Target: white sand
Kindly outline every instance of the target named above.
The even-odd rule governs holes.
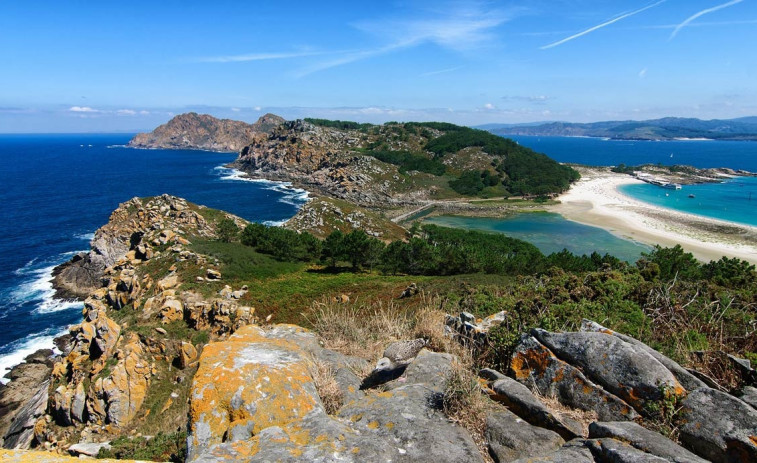
[[[757,228],[753,227],[684,213],[644,203],[619,192],[617,186],[642,182],[627,175],[592,169],[580,169],[583,178],[558,198],[562,203],[549,208],[570,220],[603,228],[620,237],[629,238],[642,243],[670,247],[678,244],[701,260],[706,261],[719,259],[723,256],[736,257],[757,264]]]

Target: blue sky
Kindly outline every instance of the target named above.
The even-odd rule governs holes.
[[[557,120],[580,122],[615,119],[642,119],[667,116],[726,118],[757,115],[757,0],[680,0],[646,1],[537,0],[474,2],[444,1],[296,1],[278,2],[165,0],[148,2],[38,1],[5,0],[0,6],[0,132],[54,132],[133,131],[150,129],[179,113],[192,110],[251,122],[267,111],[289,118],[308,116],[379,122],[390,120],[441,120],[464,124],[505,123]]]

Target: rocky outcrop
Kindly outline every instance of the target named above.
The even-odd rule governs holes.
[[[311,332],[289,325],[277,325],[266,330],[256,326],[243,327],[226,341],[207,345],[200,359],[200,367],[193,383],[190,422],[190,445],[189,460],[198,462],[241,461],[482,461],[476,445],[464,430],[448,422],[438,407],[452,363],[452,356],[422,351],[408,367],[405,380],[392,386],[390,391],[366,395],[356,395],[341,408],[336,416],[327,415],[316,389],[308,365],[310,357],[331,364],[337,371],[354,362],[365,363],[321,348]]]
[[[485,436],[491,456],[498,463],[510,462],[523,457],[531,458],[545,456],[555,453],[565,442],[559,434],[539,427],[533,426],[507,410],[498,410],[487,415]]]
[[[192,234],[208,237],[214,236],[215,231],[213,225],[208,223],[201,214],[191,208],[185,200],[167,195],[145,199],[135,198],[121,204],[111,215],[108,223],[96,231],[89,252],[76,255],[68,262],[55,268],[53,282],[57,297],[70,298],[85,298],[94,291],[101,288],[105,270],[125,262],[140,262],[148,260],[155,254],[155,249],[172,243],[181,243],[185,235]],[[124,285],[132,283],[123,278]]]
[[[52,369],[52,358],[53,352],[49,350],[41,350],[26,357],[25,362],[14,367],[8,375],[10,382],[6,385],[0,385],[0,439],[0,446],[7,448],[27,447],[33,437],[33,427],[35,422],[44,412],[47,404],[48,396],[49,376]]]
[[[73,463],[82,462],[81,458],[59,455],[54,453],[41,451],[19,450],[6,450],[0,449],[0,461],[7,463]],[[139,463],[138,461],[129,460],[101,459],[97,462],[104,463]]]
[[[692,453],[659,434],[645,428],[634,422],[595,422],[589,426],[589,437],[593,439],[611,438],[625,442],[642,451],[675,463],[707,463],[704,459],[698,457]]]
[[[261,117],[253,124],[226,119],[219,119],[209,115],[191,112],[178,115],[149,133],[139,133],[128,143],[128,147],[159,149],[186,149],[227,152],[237,152],[250,142],[256,134],[266,133],[285,121],[282,117],[271,114],[267,114]]]

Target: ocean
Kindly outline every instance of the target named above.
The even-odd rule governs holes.
[[[132,135],[0,135],[0,275],[0,377],[4,376],[6,369],[18,363],[27,355],[41,348],[52,348],[52,338],[65,332],[67,326],[81,321],[81,303],[52,299],[53,291],[50,281],[53,267],[66,261],[77,252],[88,250],[94,231],[108,221],[109,215],[120,203],[136,196],[151,196],[166,193],[186,198],[190,201],[230,212],[252,221],[279,224],[292,216],[307,199],[307,192],[276,182],[244,180],[236,171],[222,167],[236,158],[236,154],[172,150],[137,150],[123,147]]]

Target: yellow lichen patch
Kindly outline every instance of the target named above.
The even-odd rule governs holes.
[[[301,449],[297,448],[292,448],[288,450],[293,457],[298,457],[302,456],[303,452]]]
[[[538,375],[542,375],[548,367],[552,356],[550,352],[545,349],[543,350],[530,349],[523,352],[519,352],[514,355],[511,362],[511,368],[515,373],[517,379],[523,379],[528,377],[533,373]]]
[[[389,422],[385,424],[385,427],[390,430],[392,430],[394,427],[395,426],[394,423],[390,422]]]
[[[394,394],[390,391],[385,391],[378,394],[377,395],[378,397],[385,398],[391,398],[393,395]]]
[[[320,406],[304,353],[298,346],[283,339],[267,338],[265,331],[253,324],[241,328],[225,341],[207,344],[200,357],[199,367],[193,381],[190,410],[190,424],[193,445],[211,445],[220,443],[223,435],[234,436],[234,430],[252,430],[253,436],[269,426],[282,426],[301,418],[314,409]],[[199,427],[209,429],[210,439],[199,443],[196,431]]]
[[[353,422],[356,422],[362,419],[363,414],[359,414],[351,416],[350,420]]]
[[[751,436],[750,434],[749,439],[754,446],[757,447],[757,436]]]
[[[376,429],[380,426],[379,425],[378,421],[372,421],[368,423],[367,426],[370,429]]]
[[[354,447],[353,449],[352,447],[351,453],[356,454],[358,454],[360,452],[360,448],[358,447]]]

